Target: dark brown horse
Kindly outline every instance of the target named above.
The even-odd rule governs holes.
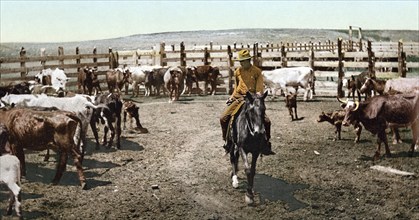
[[[245,200],[248,205],[254,204],[253,186],[256,169],[256,163],[259,156],[265,150],[271,150],[266,137],[266,131],[264,125],[264,120],[266,107],[264,101],[267,95],[267,91],[262,95],[253,95],[247,91],[245,98],[245,102],[241,108],[240,112],[235,119],[235,122],[232,127],[232,132],[230,132],[230,137],[233,143],[233,147],[230,147],[230,160],[232,167],[232,184],[234,188],[238,188],[238,181],[237,174],[239,157],[241,156],[245,165],[245,170],[247,177],[247,191],[245,196]],[[252,159],[251,164],[249,167],[247,154],[252,153]]]

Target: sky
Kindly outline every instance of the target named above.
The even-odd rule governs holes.
[[[203,0],[199,1],[123,1],[84,1],[78,0],[72,1],[56,0],[42,1],[32,0],[28,1],[18,0],[0,0],[0,30],[1,34],[0,43],[11,42],[63,42],[97,40],[121,37],[140,34],[180,31],[209,30],[216,30],[246,28],[299,28],[322,29],[346,29],[350,26],[360,27],[364,30],[419,30],[419,0],[391,1],[387,0],[375,1],[314,1],[250,1],[246,0],[208,1]]]

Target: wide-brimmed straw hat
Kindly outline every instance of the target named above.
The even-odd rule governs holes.
[[[250,59],[253,57],[250,54],[249,50],[245,49],[242,50],[238,52],[238,57],[234,60],[237,61],[241,61]]]

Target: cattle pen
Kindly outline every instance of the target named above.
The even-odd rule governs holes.
[[[85,66],[98,68],[100,83],[105,84],[105,72],[110,68],[144,65],[177,66],[196,66],[206,64],[219,67],[222,74],[218,82],[217,93],[229,94],[232,90],[233,81],[232,77],[234,68],[239,66],[239,62],[234,62],[235,53],[244,48],[249,49],[253,56],[253,63],[261,68],[266,70],[287,67],[307,66],[313,68],[318,82],[339,81],[344,77],[348,77],[367,71],[373,76],[383,78],[406,77],[407,72],[419,69],[419,42],[378,42],[366,41],[355,42],[351,40],[344,40],[340,37],[335,41],[300,43],[295,42],[291,43],[287,42],[259,44],[260,43],[249,44],[215,45],[211,42],[205,45],[187,45],[183,42],[178,45],[167,45],[163,42],[149,50],[124,50],[114,51],[111,47],[107,48],[107,52],[98,53],[98,48],[94,47],[91,53],[81,53],[79,47],[75,47],[75,53],[64,53],[64,48],[60,46],[56,53],[40,48],[40,56],[27,56],[23,46],[17,57],[0,57],[0,83],[4,85],[11,82],[28,80],[32,79],[35,74],[43,69],[63,68],[70,79],[67,85],[72,89],[76,87],[78,70]],[[334,83],[332,87],[325,83],[324,89],[334,91],[338,90],[337,94],[341,94],[341,88],[336,88]]]

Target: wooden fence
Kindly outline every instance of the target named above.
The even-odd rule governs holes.
[[[398,76],[404,77],[408,68],[419,68],[419,62],[406,62],[406,56],[419,56],[419,42],[362,42],[344,41],[338,38],[337,42],[330,41],[322,42],[296,43],[260,44],[256,43],[252,45],[247,44],[215,45],[211,43],[207,45],[192,45],[186,46],[183,42],[179,45],[166,45],[162,43],[149,50],[115,51],[109,48],[108,53],[98,54],[94,47],[91,54],[80,54],[78,46],[73,54],[64,54],[64,48],[58,47],[58,55],[46,55],[46,51],[41,51],[41,56],[28,57],[23,49],[18,57],[0,57],[0,84],[7,84],[15,81],[30,80],[40,70],[48,68],[62,68],[70,78],[68,85],[71,89],[76,83],[78,69],[85,66],[98,67],[100,81],[104,83],[105,73],[108,69],[118,67],[143,65],[180,66],[194,65],[195,66],[207,64],[220,67],[222,74],[218,91],[229,93],[232,88],[232,70],[240,64],[233,61],[234,55],[237,51],[246,48],[252,51],[254,64],[264,69],[271,69],[296,66],[311,66],[315,71],[316,77],[320,80],[340,79],[345,76],[355,75],[367,70],[373,75],[383,78],[390,78]]]

